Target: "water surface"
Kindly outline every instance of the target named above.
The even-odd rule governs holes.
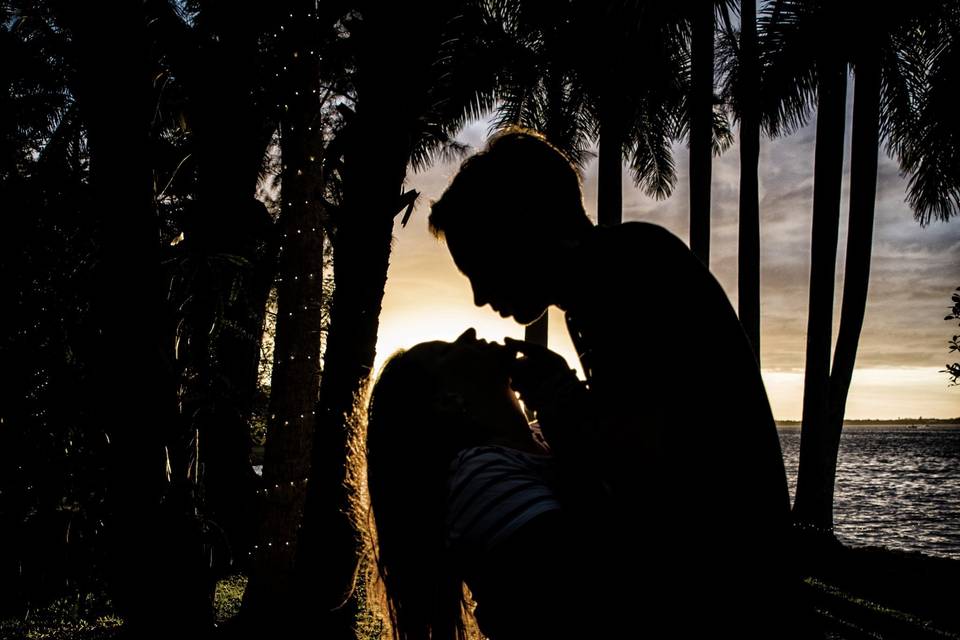
[[[846,426],[841,437],[837,474],[834,514],[837,537],[844,542],[859,545],[875,545],[960,559],[960,425],[911,427],[899,426]],[[779,429],[791,498],[794,496],[800,437],[800,427],[786,426]]]

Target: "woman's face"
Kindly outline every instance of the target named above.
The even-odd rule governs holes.
[[[491,441],[516,440],[531,440],[529,425],[513,391],[510,387],[510,367],[515,355],[501,345],[477,339],[475,330],[470,328],[452,343],[435,342],[435,363],[441,383],[438,401],[445,411],[461,412],[471,418],[470,422],[479,425],[483,435],[489,435]]]
[[[458,391],[467,392],[497,388],[509,388],[509,373],[513,354],[501,345],[477,339],[475,329],[471,328],[467,330],[451,343],[441,343],[437,365],[441,373],[441,379],[456,387]]]

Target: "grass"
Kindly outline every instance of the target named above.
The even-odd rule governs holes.
[[[0,638],[6,640],[103,640],[115,637],[121,628],[124,621],[111,613],[109,600],[90,594],[82,599],[76,596],[60,598],[41,608],[29,610],[23,617],[0,620]]]
[[[823,637],[832,640],[850,640],[867,637],[960,638],[960,615],[955,604],[958,593],[956,578],[960,565],[957,561],[877,548],[848,548],[839,546],[822,556],[805,583],[811,606],[822,622]],[[0,620],[0,640],[114,640],[123,629],[123,620],[113,614],[111,605],[106,596],[90,594],[83,598],[77,596],[61,598],[17,618]],[[215,593],[214,605],[216,621],[221,628],[238,614],[247,582],[246,576],[235,574],[219,581]],[[357,618],[358,636],[364,640],[378,640],[383,637],[383,622],[373,611],[361,610]]]
[[[111,602],[103,594],[88,594],[83,598],[72,596],[57,599],[43,607],[29,610],[24,616],[0,620],[0,640],[109,640],[118,636],[123,627],[123,619],[111,613]],[[234,617],[239,611],[247,581],[245,576],[238,574],[219,580],[215,591],[214,606],[215,618],[218,625],[222,624]]]
[[[235,574],[218,581],[215,593],[214,604],[215,620],[218,625],[222,625],[239,613],[243,595],[247,585],[247,577],[241,574]]]

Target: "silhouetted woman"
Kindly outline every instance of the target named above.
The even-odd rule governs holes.
[[[600,636],[610,614],[600,613],[606,579],[601,575],[609,565],[595,536],[603,530],[576,511],[547,451],[534,435],[510,387],[509,370],[516,353],[498,344],[477,340],[472,329],[452,343],[427,341],[393,357],[384,367],[374,389],[369,409],[367,441],[368,485],[373,518],[376,559],[396,639],[465,639],[472,617],[464,583],[477,604],[473,614],[482,633],[492,639]]]

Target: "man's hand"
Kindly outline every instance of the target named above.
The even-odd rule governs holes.
[[[562,356],[542,346],[508,337],[504,339],[506,347],[518,356],[511,368],[511,387],[519,394],[525,405],[535,411],[539,411],[547,399],[561,386],[576,380],[576,375]]]

